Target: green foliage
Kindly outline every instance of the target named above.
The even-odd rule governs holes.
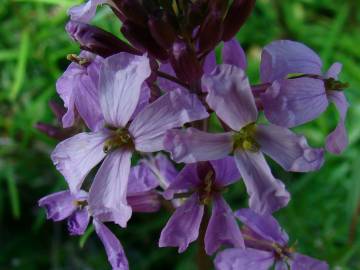
[[[37,206],[37,200],[46,194],[66,188],[64,181],[50,162],[49,155],[56,142],[46,137],[33,128],[37,121],[56,123],[46,103],[57,98],[55,92],[55,82],[68,64],[65,57],[69,53],[75,53],[80,50],[67,36],[63,28],[67,20],[66,9],[81,1],[63,0],[3,0],[0,6],[1,36],[0,43],[0,230],[0,269],[109,269],[101,243],[90,230],[82,239],[66,236],[66,224],[54,224],[45,221],[44,213]],[[342,156],[326,155],[326,163],[320,171],[308,174],[287,174],[272,163],[275,175],[285,181],[293,196],[289,207],[279,212],[277,216],[300,252],[329,261],[332,269],[352,270],[360,268],[360,224],[349,242],[350,226],[360,200],[359,146],[360,142],[360,126],[358,122],[360,115],[360,46],[360,2],[356,0],[341,1],[337,0],[258,0],[254,13],[238,35],[238,39],[245,49],[249,58],[248,74],[253,84],[258,81],[258,69],[261,47],[274,39],[286,38],[300,41],[310,46],[323,57],[325,71],[333,61],[340,61],[345,65],[340,80],[349,82],[351,86],[346,91],[351,105],[347,125],[350,135],[350,145]],[[112,227],[121,240],[126,250],[132,269],[194,269],[193,257],[196,252],[196,244],[179,257],[175,249],[157,249],[158,234],[169,216],[166,212],[155,214],[136,215],[126,231]],[[298,132],[306,134],[312,145],[321,146],[327,133],[334,128],[338,117],[334,108],[330,108],[320,119],[310,124],[297,128]],[[102,7],[93,23],[119,35],[119,25],[108,8]],[[240,183],[226,193],[234,209],[246,206],[246,197],[244,186]]]

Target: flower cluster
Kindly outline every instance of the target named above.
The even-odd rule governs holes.
[[[129,269],[128,261],[121,244],[104,223],[111,222],[125,228],[133,212],[156,212],[166,202],[174,211],[161,233],[159,240],[159,247],[177,247],[181,253],[195,240],[203,241],[204,251],[210,256],[219,251],[214,261],[217,270],[244,269],[269,269],[316,270],[328,269],[327,264],[296,252],[272,214],[288,204],[290,195],[282,181],[274,177],[264,155],[276,161],[284,170],[292,172],[307,172],[317,170],[324,164],[324,151],[340,154],[348,143],[344,124],[348,105],[342,90],[348,86],[337,79],[342,65],[334,63],[327,72],[323,71],[322,62],[316,53],[301,43],[285,40],[275,41],[264,47],[261,57],[260,72],[261,84],[251,85],[246,74],[247,62],[245,53],[234,37],[251,12],[256,1],[246,0],[221,1],[215,0],[177,1],[92,0],[69,9],[70,20],[65,28],[71,38],[79,44],[82,50],[79,55],[69,54],[68,59],[72,62],[57,82],[56,88],[67,110],[51,105],[64,130],[42,123],[37,127],[49,135],[62,140],[51,153],[51,159],[68,184],[69,189],[46,196],[39,201],[39,205],[45,208],[49,219],[56,221],[67,219],[69,234],[80,235],[84,233],[91,219],[113,269]],[[340,119],[336,129],[328,135],[324,148],[311,148],[304,136],[294,133],[290,128],[315,120],[328,106],[332,101],[339,111]],[[103,30],[89,24],[100,4],[107,4],[122,22],[121,31],[131,45]],[[244,182],[249,198],[249,208],[233,212],[222,194],[239,180]],[[209,133],[210,116],[216,117],[223,128],[222,133]],[[222,43],[221,64],[216,61],[215,48]],[[136,166],[131,166],[134,153],[141,158]],[[175,168],[174,162],[186,164],[180,171]],[[262,111],[269,123],[258,120]]]

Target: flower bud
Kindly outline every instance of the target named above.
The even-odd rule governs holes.
[[[189,45],[182,41],[178,41],[174,43],[172,49],[172,53],[170,56],[170,61],[175,72],[178,78],[188,83],[190,83],[200,79],[203,73],[201,64],[199,62],[194,51],[189,47]]]
[[[163,15],[163,18],[159,18],[151,17],[148,22],[148,26],[151,34],[152,36],[161,47],[165,49],[169,49],[172,45],[176,38],[176,34],[175,31],[172,26],[167,19]]]
[[[127,201],[128,203],[131,207],[134,212],[147,212],[147,213],[151,212],[155,212],[159,210],[161,206],[159,194],[155,191],[150,191],[148,192],[139,193],[133,194],[128,194],[127,197]]]
[[[80,44],[81,49],[89,51],[106,58],[107,57],[117,53],[123,52],[127,52],[133,54],[139,55],[141,53],[139,51],[133,48],[110,33],[103,30],[99,28],[85,23],[73,21],[69,21],[66,26],[66,30],[73,40]]]
[[[223,22],[222,15],[220,11],[213,11],[211,12],[210,12],[201,26],[200,30],[199,39],[199,51],[202,52],[209,51],[215,47],[219,42],[221,39],[223,32]]]
[[[254,7],[256,0],[234,0],[230,8],[229,9],[224,21],[224,30],[222,39],[223,41],[227,41],[231,39],[239,30],[251,13]]]
[[[147,21],[147,13],[146,11],[140,3],[136,0],[113,0],[114,3],[123,16],[122,17],[122,21],[124,22],[128,20],[132,21],[134,23],[141,25],[146,25]]]

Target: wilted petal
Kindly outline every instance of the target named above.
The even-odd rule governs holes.
[[[68,228],[69,233],[72,235],[82,235],[85,231],[88,225],[90,217],[87,209],[85,207],[84,209],[78,210],[73,213],[69,218],[67,222]]]
[[[154,191],[147,191],[149,192],[134,193],[128,194],[127,199],[127,201],[130,206],[134,212],[139,212],[146,213],[155,212],[159,210],[160,210],[161,205],[160,198],[158,192]]]
[[[153,189],[157,187],[158,186],[158,182],[154,174],[147,164],[145,163],[139,163],[141,164],[135,166],[131,168],[129,177],[128,186],[128,192],[129,194],[134,193],[145,192]]]
[[[285,78],[289,74],[314,74],[321,75],[322,62],[318,55],[308,47],[303,44],[297,42],[286,40],[278,40],[280,41],[275,41],[264,47],[261,58],[260,74],[261,80],[264,83]]]
[[[75,193],[80,190],[81,185],[83,181],[92,168],[96,166],[105,156],[103,149],[103,145],[108,136],[105,132],[93,132],[89,133],[80,133],[58,144],[50,156],[57,169],[61,172],[68,184],[71,192]]]
[[[260,214],[271,213],[287,205],[291,196],[286,190],[284,184],[279,180],[274,178],[269,167],[264,158],[263,154],[260,152],[253,152],[237,150],[235,153],[235,159],[239,170],[243,178],[248,193],[250,197],[249,202],[250,208]]]
[[[235,162],[234,158],[229,156],[222,159],[209,161],[211,164],[215,172],[215,180],[217,185],[223,187],[224,187],[233,183],[237,181],[241,178],[241,176]]]
[[[245,248],[244,241],[238,225],[231,209],[220,194],[214,198],[212,213],[206,232],[205,239],[205,247],[206,253],[210,256],[219,249],[221,245],[225,245],[238,248]]]
[[[131,216],[131,207],[128,206],[126,198],[127,192],[128,179],[130,170],[131,151],[124,149],[119,149],[112,152],[107,156],[97,173],[89,191],[89,206],[91,215],[95,218],[102,222],[110,221],[114,222],[122,227],[126,227],[127,222]]]
[[[69,217],[76,209],[76,204],[73,202],[76,200],[72,194],[68,191],[63,191],[55,193],[46,196],[40,199],[38,203],[40,207],[43,207],[46,211],[47,219],[50,219],[54,221],[60,221],[64,219]]]
[[[223,63],[236,66],[244,70],[247,68],[247,63],[246,56],[244,51],[238,42],[235,38],[234,38],[229,41],[225,42],[224,41],[224,46],[222,50],[222,57]]]
[[[159,242],[159,247],[166,247],[170,246],[179,248],[178,251],[180,253],[185,251],[190,243],[194,241],[198,238],[199,229],[203,216],[204,206],[200,204],[198,194],[196,193],[189,198],[187,200],[183,205],[176,209],[176,210],[171,217],[162,231]]]
[[[265,93],[260,96],[263,105],[266,118],[271,122],[277,125],[289,127],[293,127],[313,120],[318,117],[321,113],[325,111],[328,105],[328,101],[326,96],[324,84],[322,80],[310,78],[298,78],[294,79],[291,79],[276,81],[267,89]]]
[[[144,108],[136,117],[130,125],[129,130],[133,136],[135,141],[135,146],[138,151],[147,152],[154,152],[164,149],[163,143],[165,132],[171,128],[180,127],[185,123],[206,118],[209,116],[205,108],[195,94],[190,94],[186,91],[178,89],[167,93],[155,101]]]
[[[326,262],[315,259],[301,254],[295,253],[297,254],[294,254],[293,258],[290,262],[290,266],[291,270],[328,270],[329,268],[328,264]]]
[[[258,113],[257,110],[248,79],[245,74],[244,71],[235,66],[223,64],[218,66],[211,74],[207,75],[205,74],[202,78],[202,88],[207,90],[208,94],[206,100],[209,105],[216,113],[219,118],[220,118],[233,129],[237,131],[248,124],[256,121]]]
[[[205,74],[209,74],[215,69],[216,65],[216,57],[215,52],[213,49],[206,57],[204,61],[203,68]]]
[[[274,256],[271,252],[263,251],[252,249],[243,249],[233,248],[231,249],[227,249],[219,253],[216,257],[214,262],[215,264],[216,270],[238,270],[242,269],[251,270],[269,270],[274,263]]]
[[[127,259],[124,251],[122,246],[120,242],[116,237],[105,225],[98,221],[94,219],[93,223],[95,227],[95,230],[98,236],[102,242],[104,246],[108,259],[111,265],[113,270],[128,270],[129,268]]]
[[[88,0],[86,3],[74,6],[68,10],[68,14],[70,15],[71,20],[73,20],[83,22],[88,22],[94,17],[96,12],[97,6],[108,2],[108,0]]]
[[[283,167],[286,171],[301,172],[305,172],[317,170],[324,164],[323,149],[319,148],[310,148],[304,136],[295,134],[290,130],[286,128],[274,125],[258,125],[256,132],[256,139],[261,147],[261,151],[268,155]]]
[[[276,219],[269,214],[264,214],[260,215],[250,209],[245,208],[239,210],[235,212],[235,216],[245,225],[248,227],[262,238],[271,242],[274,242],[283,245],[287,245],[289,239],[287,234],[280,226]]]
[[[334,91],[329,91],[328,96],[329,100],[334,103],[340,115],[340,118],[338,123],[336,129],[329,134],[326,140],[326,149],[330,152],[337,154],[339,154],[345,149],[348,144],[348,137],[347,132],[345,126],[345,121],[347,112],[349,105],[344,94],[342,92]]]
[[[150,77],[151,71],[148,56],[138,56],[123,52],[109,57],[105,59],[100,71],[100,80],[99,84],[100,90],[100,102],[102,110],[106,123],[111,125],[114,127],[125,127],[125,126],[134,112],[139,100],[142,85],[146,78]]]
[[[207,133],[194,128],[189,128],[185,130],[169,130],[166,134],[164,140],[164,147],[166,151],[170,152],[173,160],[177,162],[193,163],[197,161],[204,161],[220,159],[228,155],[232,149],[232,132],[216,134]]]

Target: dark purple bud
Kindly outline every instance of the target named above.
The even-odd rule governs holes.
[[[89,51],[106,58],[107,57],[121,52],[125,52],[133,54],[140,55],[141,53],[127,44],[110,33],[103,30],[99,28],[85,23],[74,21],[69,21],[66,26],[66,30],[73,40],[79,43],[81,49]]]
[[[160,199],[160,197],[156,191],[149,191],[149,192],[130,194],[127,195],[127,201],[128,203],[131,207],[134,212],[155,212],[159,210],[161,206]]]
[[[199,39],[199,52],[202,52],[209,51],[215,47],[221,40],[223,33],[223,20],[221,11],[213,11],[211,12],[210,12],[201,26],[200,30]]]
[[[188,83],[191,83],[195,81],[200,79],[203,73],[201,64],[199,62],[193,49],[184,42],[182,41],[178,41],[173,44],[172,53],[170,57],[171,64],[178,78]]]
[[[122,21],[124,22],[128,20],[132,21],[134,23],[141,25],[146,25],[147,21],[147,13],[146,11],[140,3],[136,0],[113,0],[113,1],[115,5],[122,14],[123,19]]]
[[[63,129],[49,124],[38,122],[35,126],[36,130],[37,129],[42,133],[43,133],[49,137],[50,137],[59,141],[64,140],[75,134],[74,129],[70,128],[71,129]]]
[[[167,52],[162,48],[158,44],[153,38],[149,32],[149,30],[131,22],[132,21],[127,21],[122,25],[121,31],[123,34],[135,47],[144,52],[147,52],[154,57],[161,60],[167,60],[168,56]]]
[[[148,26],[152,36],[159,45],[165,49],[169,49],[172,45],[176,38],[176,34],[175,31],[172,26],[166,18],[167,17],[159,18],[151,17],[148,22]]]
[[[211,176],[212,180],[215,176],[215,172],[210,162],[206,161],[202,162],[198,162],[197,165],[197,173],[200,180],[203,180],[211,174]]]
[[[62,122],[62,118],[65,113],[66,113],[66,109],[62,106],[56,102],[52,101],[50,101],[49,104],[49,106],[53,113],[56,117],[58,122],[61,124]]]
[[[234,0],[234,1],[229,9],[224,21],[224,30],[222,39],[223,41],[227,41],[231,39],[238,32],[241,27],[245,22],[251,13],[255,5],[256,1],[257,0]]]
[[[209,6],[210,10],[221,12],[222,15],[224,15],[228,5],[229,1],[227,0],[210,0],[209,2]]]

